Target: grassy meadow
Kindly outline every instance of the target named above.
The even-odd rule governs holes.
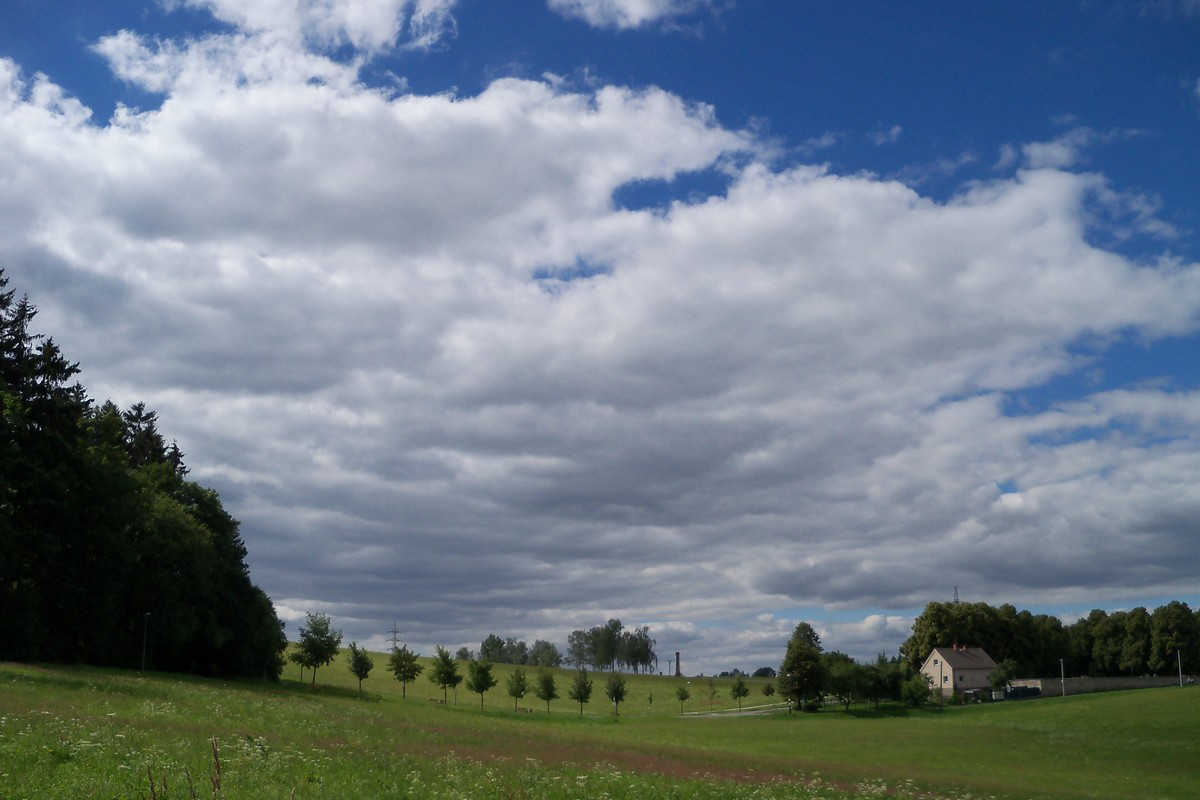
[[[515,706],[504,687],[511,667],[495,665],[499,684],[482,698],[459,686],[457,704],[440,705],[441,691],[422,675],[401,700],[401,687],[386,671],[386,655],[375,654],[376,667],[359,697],[343,656],[318,672],[315,689],[290,665],[281,684],[201,680],[174,675],[82,668],[0,664],[0,798],[356,798],[844,798],[1192,798],[1200,796],[1200,690],[1173,688],[949,708],[855,707],[790,717],[786,712],[739,716],[726,679],[714,680],[718,695],[709,702],[706,679],[627,675],[628,697],[617,720],[603,694],[604,674],[595,673],[593,699],[583,711],[565,696],[574,672],[557,671],[560,698],[548,709],[530,694]],[[687,679],[691,696],[681,717],[674,689]],[[745,708],[764,705],[760,681],[752,681]]]

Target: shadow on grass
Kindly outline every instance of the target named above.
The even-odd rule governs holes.
[[[170,692],[172,685],[194,685],[207,688],[218,687],[253,693],[290,695],[308,697],[332,697],[375,703],[382,702],[382,696],[365,691],[360,696],[358,688],[317,685],[284,679],[278,681],[250,678],[224,678],[185,674],[78,665],[0,663],[0,674],[15,682],[73,692],[102,692],[114,695],[138,698],[156,698]]]
[[[872,708],[853,708],[849,710],[841,710],[837,712],[849,717],[873,719],[890,718],[906,718],[923,712],[925,710],[901,705],[881,705],[878,709]]]
[[[843,717],[859,719],[900,719],[939,713],[937,706],[913,707],[900,704],[883,704],[877,709],[870,706],[862,706],[846,709],[841,706],[828,706],[819,711],[800,712],[794,711],[790,713],[786,710],[776,711],[764,716],[784,720],[789,719]]]
[[[307,682],[301,682],[293,680],[282,679],[276,683],[259,682],[255,684],[249,684],[271,689],[280,693],[307,696],[334,697],[375,703],[382,702],[382,696],[368,691],[359,692],[358,688],[322,685],[318,682],[315,686]]]

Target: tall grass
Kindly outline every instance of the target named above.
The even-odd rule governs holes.
[[[485,709],[460,689],[460,705],[440,706],[440,691],[422,676],[404,701],[379,656],[363,700],[356,699],[356,681],[341,661],[319,671],[316,689],[297,683],[294,670],[280,685],[214,681],[103,670],[0,665],[0,798],[177,798],[218,796],[211,780],[219,753],[220,796],[227,798],[639,798],[858,798],[862,797],[1191,798],[1200,786],[1200,750],[1192,730],[1200,717],[1200,690],[1157,690],[912,712],[897,708],[751,717],[702,713],[679,716],[672,678],[629,676],[631,692],[617,722],[603,698],[581,719],[570,700],[546,707],[528,696],[517,714],[503,688],[505,667],[496,666],[501,685],[485,695]],[[737,707],[724,688],[713,709]],[[708,701],[693,694],[691,712],[707,712]],[[558,681],[564,691],[571,674],[563,670]]]

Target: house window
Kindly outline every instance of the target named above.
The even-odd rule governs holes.
[[[949,680],[949,676],[943,676],[943,683],[948,682]]]

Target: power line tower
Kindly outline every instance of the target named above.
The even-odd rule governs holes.
[[[954,599],[953,601],[955,605],[960,603],[959,595],[957,585],[954,588]]]
[[[396,621],[393,622],[393,628],[388,632],[392,634],[391,640],[393,645],[392,649],[394,650],[398,649],[398,636],[399,632]]]

